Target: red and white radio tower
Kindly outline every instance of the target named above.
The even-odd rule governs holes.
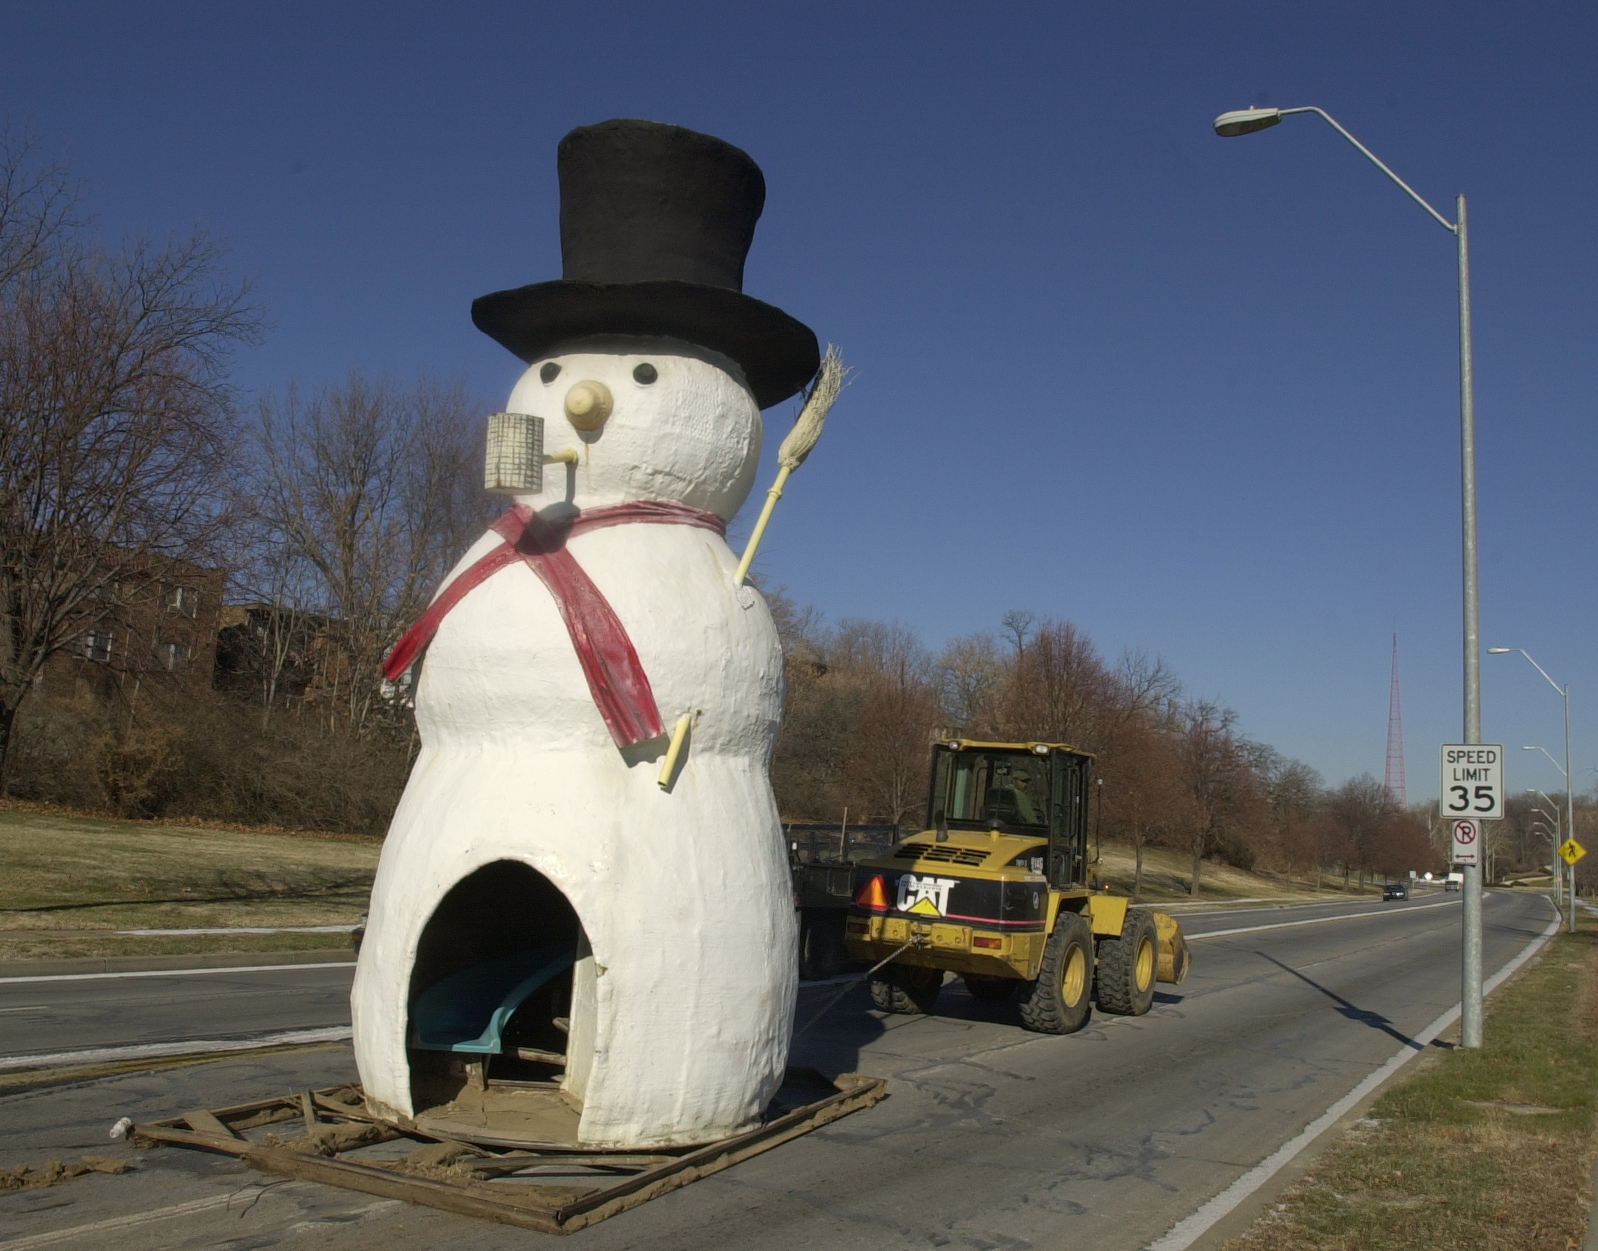
[[[1407,808],[1407,800],[1399,680],[1397,635],[1395,631],[1393,638],[1393,647],[1387,746],[1385,790],[1388,801],[1400,809]]]

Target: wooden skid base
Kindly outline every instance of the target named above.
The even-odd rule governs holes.
[[[265,1172],[318,1182],[550,1233],[570,1233],[710,1175],[881,1100],[886,1094],[885,1080],[847,1073],[832,1081],[810,1071],[790,1072],[790,1077],[831,1088],[831,1094],[777,1116],[755,1129],[696,1148],[625,1153],[564,1147],[506,1150],[442,1139],[413,1123],[397,1124],[373,1118],[362,1108],[360,1087],[346,1085],[132,1126],[128,1136],[139,1145],[171,1144],[223,1152]],[[444,1144],[437,1162],[469,1156],[463,1168],[431,1171],[455,1174],[441,1178],[409,1171],[404,1161],[351,1158],[348,1153],[402,1138]],[[249,1141],[243,1130],[281,1124],[305,1136],[292,1141]],[[542,1183],[537,1168],[582,1166],[601,1173],[562,1177],[559,1184]]]

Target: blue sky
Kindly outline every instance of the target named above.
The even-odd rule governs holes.
[[[1598,9],[1572,4],[1077,5],[827,4],[31,4],[0,1],[0,111],[70,159],[89,185],[103,231],[165,233],[199,222],[229,242],[236,271],[254,278],[274,326],[267,343],[237,362],[246,389],[337,379],[349,369],[467,376],[489,406],[503,402],[520,364],[469,324],[473,296],[559,275],[554,145],[570,127],[620,115],[679,122],[740,144],[765,168],[769,195],[745,283],[840,345],[858,374],[774,522],[760,564],[771,580],[830,615],[898,619],[931,642],[996,626],[1007,607],[1074,619],[1111,655],[1130,647],[1165,656],[1193,691],[1234,706],[1245,731],[1339,779],[1383,768],[1390,634],[1400,632],[1411,796],[1436,793],[1436,746],[1461,730],[1457,337],[1453,239],[1318,119],[1299,117],[1249,139],[1216,139],[1213,116],[1251,103],[1324,106],[1443,211],[1469,194],[1475,303],[1483,644],[1524,647],[1573,691],[1578,784],[1598,779],[1594,465],[1594,59]],[[1559,776],[1521,743],[1562,751],[1559,699],[1519,657],[1483,657],[1485,736],[1511,745],[1511,785],[1557,789]]]

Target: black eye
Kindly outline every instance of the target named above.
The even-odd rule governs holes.
[[[552,362],[547,362],[540,368],[540,378],[546,384],[552,383],[561,371],[561,367],[558,363]]]
[[[633,371],[633,376],[636,382],[645,385],[653,384],[658,379],[658,372],[655,366],[647,362],[637,365]]]

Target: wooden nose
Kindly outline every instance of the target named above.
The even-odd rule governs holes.
[[[600,381],[586,380],[573,385],[566,394],[564,405],[566,415],[572,426],[581,431],[590,432],[599,430],[611,414],[613,407],[613,397],[607,386]]]

